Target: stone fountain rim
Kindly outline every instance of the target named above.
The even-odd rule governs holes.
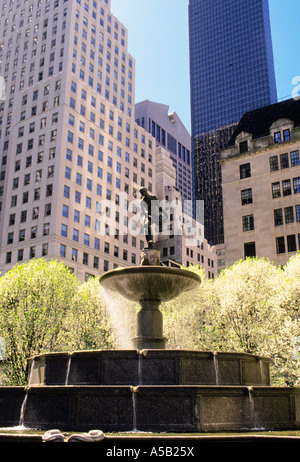
[[[193,272],[186,269],[170,267],[166,266],[151,265],[147,266],[137,266],[118,268],[109,271],[100,276],[100,282],[101,284],[104,280],[114,276],[116,276],[120,273],[133,274],[137,273],[141,274],[142,273],[154,273],[158,274],[159,273],[166,274],[170,273],[179,276],[187,276],[192,279],[200,283],[201,281],[200,276]]]

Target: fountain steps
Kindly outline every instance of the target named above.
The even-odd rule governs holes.
[[[62,386],[32,386],[27,389],[20,387],[0,388],[0,427],[19,425],[20,409],[26,393],[26,404],[23,417],[23,424],[30,428],[48,429],[57,427],[62,430],[85,431],[92,428],[99,428],[105,432],[133,431],[190,433],[197,432],[217,432],[259,429],[273,430],[298,429],[300,424],[299,406],[300,400],[300,390],[284,387],[199,386],[144,386],[132,387],[128,386],[66,385]]]
[[[52,353],[38,356],[29,361],[30,375],[30,385],[83,385],[87,384],[94,385],[237,385],[270,385],[269,365],[270,359],[242,353],[214,353],[207,351],[168,350],[96,350],[94,351],[81,351],[70,353]]]

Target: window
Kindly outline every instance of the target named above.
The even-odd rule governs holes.
[[[80,203],[81,201],[81,193],[77,191],[75,191],[75,202]]]
[[[244,141],[239,144],[240,152],[241,154],[247,152],[248,150],[248,142],[246,141]]]
[[[61,227],[61,236],[66,237],[67,237],[67,227],[68,229],[67,225],[62,224]]]
[[[252,215],[248,215],[243,217],[242,216],[243,228],[243,232],[245,232],[249,231],[254,230],[254,216]]]
[[[80,221],[80,212],[78,210],[74,210],[74,221],[79,223]]]
[[[276,183],[272,183],[272,195],[273,199],[280,197],[281,197],[280,182],[274,182]]]
[[[269,158],[270,166],[270,170],[271,172],[279,170],[278,157],[279,156],[273,156]]]
[[[280,161],[281,169],[289,168],[289,158],[287,153],[285,153],[280,155]]]
[[[240,179],[244,179],[250,177],[251,177],[251,170],[250,163],[245,164],[241,165],[240,166]]]
[[[298,178],[294,178],[293,181],[294,192],[295,194],[300,193],[300,177],[296,177]]]
[[[280,143],[281,141],[281,132],[275,132],[274,135],[274,142],[276,143]]]
[[[285,141],[289,141],[290,139],[290,129],[286,129],[284,130],[283,131],[283,140]]]
[[[288,207],[287,207],[284,209],[285,213],[285,222],[286,224],[293,223],[294,221],[294,210],[292,206]]]
[[[295,252],[297,250],[296,243],[296,237],[293,233],[293,235],[288,235],[287,238],[287,242],[288,252]]]
[[[277,226],[283,225],[283,218],[282,209],[277,209],[275,210],[274,211],[274,225]]]
[[[250,187],[249,189],[243,190],[241,192],[241,201],[242,205],[252,204],[251,203],[253,202],[252,195],[252,190]]]
[[[63,209],[62,214],[64,217],[68,218],[69,214],[69,207],[67,205],[63,205]]]
[[[296,151],[292,151],[290,154],[291,161],[291,165],[292,167],[297,166],[299,166],[300,164],[299,156],[299,152],[298,150]]]
[[[255,242],[251,242],[249,243],[245,243],[244,246],[244,256],[245,258],[250,257],[255,257],[256,255],[256,249]]]
[[[88,265],[89,254],[88,256],[88,254],[84,252],[83,255],[83,263],[84,265]]]
[[[299,222],[300,222],[300,205],[296,205],[295,207],[296,213],[296,221]]]
[[[79,240],[79,231],[75,229],[73,229],[73,240],[76,242],[80,241]]]
[[[66,246],[62,244],[60,246],[60,255],[61,257],[65,257],[66,255]]]
[[[69,187],[65,185],[64,186],[64,197],[69,198],[70,194],[70,187]]]
[[[289,180],[283,180],[282,183],[283,196],[291,195],[291,181]]]
[[[90,244],[90,236],[88,234],[84,233],[84,245],[89,246]]]
[[[285,244],[284,237],[282,236],[276,238],[276,248],[277,254],[280,254],[285,253]]]

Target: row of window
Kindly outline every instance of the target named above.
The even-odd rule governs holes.
[[[285,207],[284,209],[280,208],[273,211],[274,215],[274,225],[279,226],[284,224],[288,224],[296,222],[300,222],[300,205],[296,205],[295,207],[291,206]],[[254,230],[254,215],[250,214],[242,217],[243,232],[252,231]]]
[[[76,248],[72,248],[71,251],[71,257],[72,261],[79,261],[79,254],[82,254],[82,262],[84,265],[91,266],[96,269],[99,269],[99,264],[100,258],[96,256],[92,256],[85,252],[79,252]],[[130,260],[132,264],[136,264],[137,260],[137,257],[135,253],[131,253],[131,257],[129,252],[128,251],[124,249],[122,252],[122,259],[126,262]],[[67,246],[61,243],[60,248],[60,256],[64,258],[67,258]],[[119,250],[118,253],[117,258],[119,258]]]
[[[31,208],[31,220],[36,220],[41,216],[42,216],[46,217],[51,215],[52,208],[52,204],[48,202],[43,208],[43,214],[41,209],[39,206]],[[19,222],[24,224],[27,220],[29,210],[24,210],[20,212],[20,218]],[[16,223],[16,215],[17,214],[13,213],[9,215],[9,221],[8,226],[14,226]],[[27,198],[28,200],[28,195]]]
[[[270,167],[271,172],[277,171],[280,169],[284,169],[292,167],[299,166],[300,164],[299,150],[296,150],[289,153],[284,153],[280,155],[271,156],[269,159]],[[243,179],[251,177],[251,167],[250,163],[240,165],[240,179]]]
[[[292,191],[295,195],[296,194],[300,193],[300,177],[296,177],[292,179],[293,180],[289,179],[284,180],[280,183],[281,182],[276,182],[272,183],[272,195],[273,199],[278,198],[282,196],[287,196],[292,195]]]
[[[276,237],[275,241],[276,251],[277,255],[286,253],[295,252],[300,249],[300,233],[296,234],[293,234],[285,236]],[[244,258],[251,257],[256,257],[256,243],[254,242],[244,243]]]
[[[284,169],[292,167],[299,166],[300,164],[299,154],[299,150],[294,150],[296,151],[292,151],[289,153],[284,153],[279,155],[272,156],[269,158],[270,170],[271,172],[276,171],[280,169]]]
[[[300,222],[300,205],[296,205],[295,207],[291,206],[283,208],[285,209],[280,208],[274,210],[274,225],[277,226],[283,225],[284,223],[287,224],[296,222]]]
[[[296,194],[300,194],[300,177],[296,177],[292,179],[288,179],[272,183],[271,185],[272,191],[272,199],[288,196],[293,194],[292,193]],[[252,187],[241,191],[241,205],[245,205],[253,203]]]
[[[17,254],[17,261],[19,262],[23,260],[28,260],[25,256],[25,249],[18,249]],[[28,254],[29,259],[32,259],[37,257],[36,250],[36,246],[31,246],[29,249],[29,256]],[[48,251],[49,247],[48,243],[44,243],[46,244],[42,244],[42,248],[41,255],[39,255],[43,257],[48,255]],[[6,256],[5,263],[8,264],[12,263],[13,256],[13,252],[11,251],[7,251]]]
[[[72,261],[79,261],[79,254],[81,254],[81,261],[83,265],[89,266],[97,270],[108,271],[112,263],[97,256],[92,256],[85,252],[79,252],[77,249],[73,248],[71,250],[71,257]],[[38,258],[36,246],[30,246],[29,251],[28,258],[25,254],[26,249],[17,249],[17,260],[18,262],[29,259]],[[131,256],[125,249],[123,252],[123,260],[128,261],[130,260],[132,264],[137,264],[137,258],[136,254],[132,253]],[[49,252],[49,243],[43,243],[41,250],[41,257],[47,256]],[[64,244],[60,244],[60,257],[67,258],[67,248]],[[9,250],[6,254],[5,263],[8,264],[12,263],[13,257],[13,252]],[[118,266],[115,262],[112,267],[117,268]],[[101,263],[103,264],[101,269]],[[72,268],[69,269],[72,271]]]

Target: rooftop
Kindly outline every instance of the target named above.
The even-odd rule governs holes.
[[[276,120],[284,118],[285,119],[289,119],[294,122],[294,127],[300,126],[300,99],[289,99],[282,102],[277,103],[245,113],[242,117],[237,127],[229,141],[228,146],[234,145],[236,137],[242,132],[247,132],[253,134],[253,139],[270,135],[270,127]]]

